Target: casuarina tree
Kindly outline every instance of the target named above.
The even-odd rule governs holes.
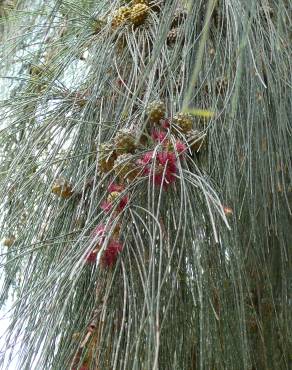
[[[188,0],[18,0],[0,1],[1,106],[1,257],[2,271],[0,301],[2,305],[13,295],[13,304],[9,312],[10,321],[0,363],[5,370],[16,355],[20,369],[53,370],[140,370],[215,370],[232,369],[257,370],[288,369],[292,367],[291,318],[291,251],[292,243],[291,220],[292,191],[291,86],[291,3],[284,0]]]

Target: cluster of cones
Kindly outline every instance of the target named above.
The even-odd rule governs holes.
[[[98,161],[99,169],[101,173],[108,174],[113,171],[115,175],[122,183],[131,182],[146,176],[158,186],[162,186],[166,188],[175,181],[177,169],[177,161],[185,158],[186,154],[200,151],[205,143],[205,134],[193,129],[194,125],[194,121],[193,116],[187,113],[178,113],[171,118],[166,118],[166,108],[164,102],[156,101],[148,105],[146,112],[146,128],[142,133],[129,129],[122,129],[118,131],[114,138],[106,143],[100,145]]]

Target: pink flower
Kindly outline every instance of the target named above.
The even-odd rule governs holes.
[[[123,247],[123,245],[119,242],[115,240],[111,240],[108,245],[103,254],[101,258],[101,263],[103,267],[109,267],[113,266],[116,261],[118,254],[122,251]],[[100,248],[98,245],[93,251],[89,252],[86,258],[86,262],[89,264],[95,263],[96,261],[98,252]]]
[[[94,263],[96,260],[97,254],[100,247],[99,245],[103,243],[105,238],[105,232],[106,226],[103,224],[98,224],[93,230],[90,235],[92,239],[96,238],[97,236],[97,244],[94,250],[90,251],[87,255],[86,258],[86,262],[89,263]]]
[[[128,202],[128,196],[125,196],[120,199],[118,205],[116,206],[116,204],[115,199],[119,197],[119,193],[123,192],[125,189],[124,185],[117,184],[111,183],[108,187],[108,189],[107,189],[110,194],[108,198],[104,201],[101,203],[101,207],[105,212],[109,212],[115,205],[116,207],[115,210],[120,213],[126,206]],[[111,194],[112,194],[115,193],[115,197],[111,198]]]
[[[165,120],[161,120],[161,126],[163,129],[167,129],[171,126],[170,125],[169,119],[163,119]]]
[[[127,205],[129,200],[128,197],[129,196],[124,196],[119,203],[118,208],[117,206],[117,211],[119,212],[123,211],[126,206]]]
[[[233,209],[227,206],[223,206],[223,208],[225,215],[230,216],[228,215],[233,215]]]
[[[88,253],[88,255],[86,257],[86,261],[88,264],[95,263],[97,256],[98,250],[96,249]]]
[[[138,166],[143,166],[143,173],[144,175],[148,175],[150,173],[150,169],[149,165],[151,164],[154,151],[150,151],[146,153],[141,157],[143,158],[138,159],[136,163],[137,163]]]
[[[91,235],[93,238],[97,236],[100,237],[104,237],[106,226],[103,224],[98,224],[93,230],[91,233]]]
[[[156,141],[160,142],[164,141],[167,135],[167,133],[163,131],[154,129],[153,131],[152,129],[151,136],[154,141]]]
[[[147,165],[148,164],[152,161],[153,154],[154,152],[152,151],[148,151],[150,152],[145,153],[139,161],[138,159],[138,163],[143,165]]]
[[[103,201],[101,204],[100,208],[101,206],[101,210],[102,208],[105,212],[109,212],[112,208],[112,203],[107,201]]]
[[[119,242],[114,240],[112,241],[111,241],[104,252],[103,257],[102,255],[101,262],[103,267],[112,267],[115,263],[119,253],[122,251],[123,247],[123,245]]]
[[[128,202],[129,199],[128,196],[123,196],[125,197],[122,197],[118,204],[115,208],[115,211],[120,212],[122,212],[126,206]],[[101,203],[101,208],[107,213],[109,212],[114,208],[115,204],[116,203],[112,202],[106,200]]]
[[[178,140],[177,140],[175,144],[176,152],[177,150],[178,154],[180,154],[185,153],[185,152],[187,148],[186,146],[182,141]]]
[[[166,164],[175,166],[176,169],[176,157],[174,153],[172,152],[164,151],[157,153],[157,158],[160,164],[162,165],[166,165]]]
[[[143,173],[146,175],[150,175],[152,180],[153,180],[155,185],[159,186],[163,185],[164,188],[166,188],[176,180],[175,175],[177,170],[175,153],[167,151],[163,151],[158,153],[155,159],[151,157],[153,157],[153,151],[144,154],[142,158],[140,159],[139,164],[144,165]],[[155,163],[151,164],[154,159]]]
[[[111,183],[108,187],[108,189],[107,189],[109,193],[116,192],[121,192],[126,188],[123,185]]]
[[[165,173],[163,178],[163,174],[161,173],[154,175],[154,183],[155,185],[160,187],[162,183],[162,185],[165,190],[175,181],[175,178],[173,174],[169,173],[170,174]]]
[[[175,172],[173,172],[168,168],[167,168],[164,173],[164,168],[161,168],[159,171],[154,174],[154,183],[155,185],[160,187],[162,183],[163,188],[166,189],[173,183],[175,182]]]
[[[172,152],[164,151],[159,153],[158,152],[157,159],[160,165],[160,170],[155,176],[154,180],[156,184],[160,186],[162,184],[165,189],[175,181],[175,175],[177,170],[176,161],[176,157],[174,153]]]

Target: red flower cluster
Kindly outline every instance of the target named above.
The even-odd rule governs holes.
[[[107,200],[102,202],[101,207],[105,212],[109,212],[115,205],[115,211],[119,213],[123,211],[127,204],[129,199],[127,195],[123,196],[122,198],[118,200],[118,204],[116,204],[116,198],[120,198],[120,193],[126,188],[122,185],[116,184],[110,184],[108,188],[109,195],[107,199]]]
[[[162,142],[166,139],[167,133],[167,132],[161,130],[155,129],[153,130],[152,131],[151,136],[153,140],[158,142]]]
[[[121,243],[116,240],[111,240],[105,250],[101,258],[101,263],[103,267],[109,267],[113,266],[116,261],[118,254],[122,251],[123,247]],[[96,262],[97,255],[105,239],[105,226],[104,224],[100,224],[92,231],[91,236],[94,237],[98,236],[98,238],[96,246],[94,250],[88,253],[87,257],[86,258],[86,262],[90,264]]]
[[[175,150],[180,155],[185,153],[187,149],[186,145],[180,140],[176,140],[173,148],[173,144],[167,138],[167,133],[166,131],[154,129],[151,134],[151,136],[154,142],[157,142],[162,144],[162,146],[168,150]]]
[[[108,192],[121,192],[126,188],[123,185],[111,183],[108,187]]]
[[[146,175],[150,175],[153,180],[155,185],[160,186],[162,185],[165,189],[175,181],[177,169],[177,156],[183,155],[186,151],[186,146],[181,140],[176,140],[174,144],[169,140],[167,138],[167,132],[163,130],[155,129],[151,132],[151,136],[154,142],[158,142],[161,146],[161,150],[157,152],[156,157],[153,150],[146,153],[138,160],[137,164],[144,166],[143,173]],[[163,123],[165,128],[170,126],[168,120],[164,120]]]
[[[177,169],[176,161],[176,157],[173,152],[165,151],[159,152],[154,158],[154,153],[155,152],[151,151],[144,154],[142,158],[138,162],[144,166],[143,171],[145,175],[150,175],[153,180],[155,185],[160,186],[162,185],[165,189],[175,181],[175,176]]]
[[[94,237],[98,237],[102,239],[103,241],[104,237],[105,231],[106,226],[104,224],[100,224],[92,231],[91,236]]]
[[[92,264],[95,263],[97,256],[98,250],[96,249],[88,253],[88,255],[86,257],[86,261],[88,264]]]
[[[179,155],[180,154],[184,154],[186,152],[187,148],[186,146],[182,141],[178,140],[175,143],[175,148]]]
[[[167,129],[170,128],[170,124],[169,119],[165,119],[161,120],[161,126],[163,129]]]
[[[97,244],[94,250],[89,252],[86,258],[87,263],[93,263],[96,261],[98,250],[99,252],[100,246],[104,241],[105,235],[105,226],[104,224],[100,224],[92,231],[91,236],[93,238],[99,237],[97,239]]]
[[[122,251],[123,247],[123,245],[119,242],[114,240],[112,241],[111,241],[104,252],[103,256],[101,258],[101,262],[104,268],[105,267],[111,267],[115,264],[118,254]]]

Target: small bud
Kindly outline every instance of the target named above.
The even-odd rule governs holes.
[[[5,238],[2,242],[4,246],[8,247],[12,246],[15,241],[15,237],[13,236]]]

